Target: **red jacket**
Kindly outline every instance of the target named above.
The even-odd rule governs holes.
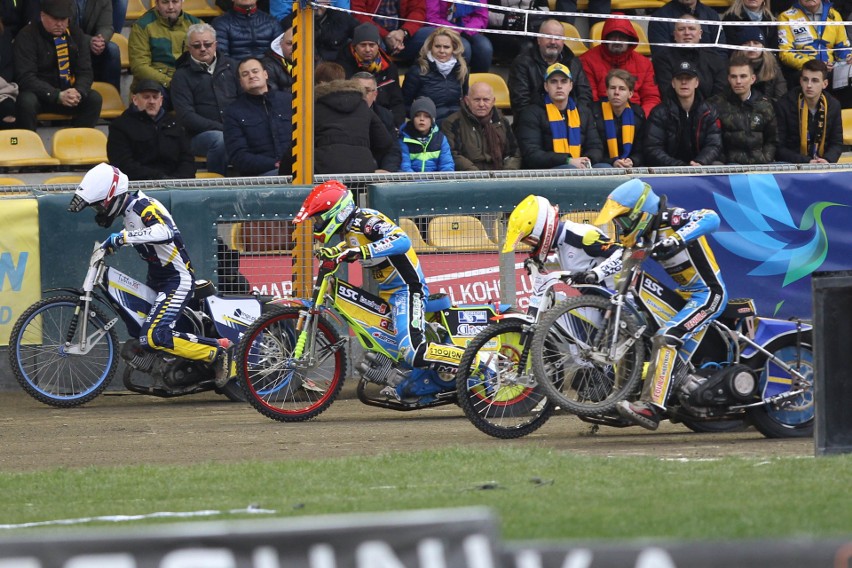
[[[635,45],[628,45],[628,50],[622,54],[614,55],[607,48],[607,44],[602,43],[579,56],[591,87],[594,101],[598,101],[606,95],[606,86],[605,79],[607,74],[611,69],[618,68],[626,70],[637,78],[633,96],[630,100],[631,103],[641,105],[646,115],[650,115],[650,111],[662,101],[655,81],[653,67],[649,58],[635,52]],[[605,20],[601,36],[604,40],[611,32],[622,32],[637,41],[638,37],[629,20],[612,18]],[[353,5],[357,0],[352,0]]]
[[[401,22],[401,28],[407,30],[411,37],[421,28],[423,24],[417,22],[426,22],[426,15],[425,0],[398,0],[399,4],[398,17],[407,21]],[[351,10],[358,12],[364,12],[368,14],[375,14],[382,0],[351,0],[350,5]],[[376,22],[374,16],[355,13],[351,14],[360,22],[367,22],[372,23],[378,27],[380,35],[383,39],[390,31]]]

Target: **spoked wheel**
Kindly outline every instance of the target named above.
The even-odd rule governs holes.
[[[308,420],[317,416],[331,405],[341,390],[346,372],[346,358],[341,339],[325,319],[321,318],[317,326],[316,343],[313,360],[308,360],[308,354],[296,361],[293,356],[299,333],[295,328],[300,315],[297,308],[283,308],[263,315],[248,328],[239,344],[236,360],[238,377],[249,403],[262,414],[272,419],[287,422]]]
[[[774,355],[797,370],[804,378],[804,383],[800,385],[798,379],[793,377],[774,362],[767,360],[763,366],[759,380],[759,392],[766,398],[791,390],[803,389],[802,393],[792,398],[774,404],[746,409],[757,431],[769,438],[783,438],[808,437],[813,435],[814,423],[814,361],[811,345],[802,344],[798,349],[792,337],[790,341],[772,350]]]
[[[87,345],[85,349],[81,348],[82,318],[75,315],[79,302],[79,298],[68,296],[59,296],[42,300],[32,305],[20,316],[11,333],[9,349],[10,364],[19,383],[29,395],[43,403],[58,407],[72,407],[81,405],[94,399],[108,386],[114,375],[117,367],[117,339],[114,329],[103,331],[109,319],[95,306],[90,305],[86,318]]]
[[[552,414],[552,407],[540,389],[536,388],[529,359],[531,337],[523,322],[514,319],[488,325],[469,343],[462,358],[457,375],[457,390],[459,403],[468,418],[480,431],[497,438],[508,439],[521,437],[533,432],[542,426]],[[480,363],[476,365],[478,355]]]
[[[644,357],[644,347],[641,338],[637,339],[638,325],[634,315],[622,310],[618,330],[606,316],[611,304],[607,298],[585,295],[558,303],[543,315],[532,340],[532,361],[537,382],[553,404],[568,412],[583,416],[603,414],[613,410],[618,402],[628,397],[636,388],[641,379]]]

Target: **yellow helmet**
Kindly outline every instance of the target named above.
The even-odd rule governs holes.
[[[530,245],[534,248],[530,256],[544,263],[554,241],[558,225],[558,205],[551,205],[547,199],[541,196],[529,195],[518,204],[509,217],[506,238],[502,252],[507,253],[514,251],[520,242]]]

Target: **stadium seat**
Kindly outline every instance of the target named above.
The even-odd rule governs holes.
[[[637,35],[638,41],[636,52],[649,57],[651,53],[649,42],[645,31],[637,22],[631,22],[632,25]],[[593,41],[595,46],[599,45],[601,40],[602,29],[605,22],[597,22],[590,27],[590,37]]]
[[[100,117],[103,119],[110,119],[115,118],[121,115],[127,107],[124,102],[118,90],[110,83],[95,81],[92,88],[101,94],[103,101]]]
[[[574,54],[578,56],[584,53],[588,50],[588,46],[582,41],[582,36],[574,25],[566,22],[562,22],[565,38],[565,43],[571,50]]]
[[[208,178],[223,178],[223,175],[215,172],[201,171],[197,171],[195,175],[195,179]]]
[[[35,132],[23,129],[11,129],[0,132],[0,167],[49,166],[59,166],[59,160],[51,156],[47,152],[39,135]]]
[[[22,180],[17,178],[11,177],[0,177],[0,187],[11,186],[21,186],[27,184]]]
[[[130,23],[142,17],[152,6],[152,2],[144,0],[128,0],[126,15],[126,20]]]
[[[580,11],[585,11],[588,7],[588,0],[578,0],[577,5],[577,9]],[[548,0],[548,6],[550,11],[556,11],[556,0]]]
[[[611,11],[616,12],[645,9],[648,10],[654,10],[659,8],[666,4],[666,0],[611,0]]]
[[[842,109],[841,114],[842,112],[843,140],[843,144],[848,145],[852,145],[852,109]]]
[[[125,70],[129,69],[130,65],[129,60],[129,54],[128,39],[120,33],[114,33],[111,39],[111,42],[116,44],[119,48],[121,61],[121,68]]]
[[[402,229],[409,237],[415,252],[417,253],[428,252],[437,252],[439,249],[426,243],[423,239],[419,229],[414,221],[409,218],[400,218],[400,222],[399,225]]]
[[[722,9],[726,9],[730,7],[732,3],[732,0],[702,0],[702,4],[713,8]]]
[[[840,164],[845,164],[852,163],[852,156],[848,155],[841,155],[837,163]]]
[[[218,6],[212,5],[206,0],[184,0],[183,5],[183,10],[192,15],[199,18],[213,18],[223,14],[223,11]]]
[[[69,175],[59,175],[61,176],[56,176],[45,179],[42,183],[46,185],[78,184],[83,178],[83,176]]]
[[[52,155],[59,160],[59,164],[72,166],[85,165],[94,165],[103,162],[109,162],[106,149],[107,143],[107,136],[100,130],[93,128],[65,128],[57,131],[54,135],[52,141]]]
[[[488,83],[493,89],[496,100],[495,105],[498,109],[505,110],[510,110],[510,104],[509,89],[503,77],[495,73],[472,73],[469,80],[469,84],[480,82]]]
[[[445,250],[452,250],[458,252],[497,252],[497,244],[490,240],[484,227],[478,218],[468,215],[448,215],[433,218],[429,223],[427,231],[427,243]]]

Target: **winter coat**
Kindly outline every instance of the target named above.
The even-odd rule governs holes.
[[[462,30],[456,30],[465,35],[470,36],[475,35],[479,30],[484,29],[488,26],[488,13],[487,2],[478,0],[483,3],[481,7],[475,7],[465,16],[459,21],[450,21],[451,11],[455,9],[453,3],[445,0],[425,0],[426,14],[426,20],[432,25],[446,27],[460,26],[466,29]]]
[[[402,153],[401,172],[419,172],[454,171],[454,165],[451,148],[444,134],[434,125],[429,133],[425,136],[421,136],[415,132],[410,122],[400,128],[400,146]]]
[[[381,52],[390,63],[386,69],[374,74],[378,89],[375,103],[391,111],[397,126],[401,125],[406,120],[406,109],[399,81],[399,74],[398,67],[386,53]],[[341,48],[337,61],[344,68],[347,80],[356,73],[363,70],[358,65],[350,49],[349,43]]]
[[[756,26],[764,36],[765,42],[765,46],[772,49],[778,49],[778,27],[767,25],[762,26]],[[724,26],[727,42],[731,45],[743,45],[742,33],[748,28],[742,26],[738,26],[728,25]],[[722,17],[722,22],[753,22],[744,10],[741,16],[732,13],[726,14]],[[768,21],[765,16],[759,21]]]
[[[15,39],[13,46],[14,54],[15,78],[21,92],[34,92],[41,104],[55,104],[58,100],[61,91],[55,43],[52,35],[46,31],[39,20],[24,27]],[[84,45],[81,29],[72,25],[68,42],[70,62],[70,69],[75,79],[74,87],[84,98],[89,92],[93,82],[93,73],[88,45]]]
[[[490,6],[499,6],[524,10],[538,11],[543,15],[539,16],[528,15],[528,24],[524,13],[491,8],[488,11],[488,28],[518,31],[524,31],[525,27],[529,30],[538,30],[541,24],[548,18],[549,4],[546,0],[492,0],[488,2]]]
[[[138,110],[133,104],[110,124],[107,146],[107,153],[110,163],[126,174],[130,180],[181,179],[193,178],[196,171],[195,161],[190,149],[189,139],[184,131],[172,116],[162,111],[158,120],[153,120],[146,112]]]
[[[82,18],[79,23],[86,46],[89,46],[93,36],[100,34],[108,44],[114,32],[113,27],[113,9],[111,0],[86,0],[85,8]],[[71,22],[78,22],[77,15],[78,6],[76,1],[71,3],[72,13]]]
[[[286,70],[282,62],[282,57],[276,53],[270,48],[260,61],[268,75],[268,84],[271,89],[291,92],[294,79],[292,75]]]
[[[655,53],[652,59],[656,82],[663,98],[675,96],[671,84],[674,75],[679,68],[681,62],[689,62],[696,68],[699,75],[699,83],[698,90],[703,98],[707,99],[716,94],[723,92],[728,87],[727,76],[727,61],[710,50],[697,48],[666,48]]]
[[[460,66],[457,62],[453,69],[446,77],[438,71],[436,64],[432,61],[428,61],[429,72],[423,74],[418,61],[408,68],[402,88],[402,92],[406,109],[410,108],[414,100],[420,97],[428,97],[435,103],[437,115],[435,119],[438,123],[451,114],[459,110],[463,96],[467,93],[469,85],[469,75],[459,79]]]
[[[352,40],[354,29],[361,23],[348,13],[329,9],[321,16],[315,15],[315,43],[317,54],[321,60],[332,62],[336,60],[342,47],[348,44]]]
[[[772,103],[767,97],[758,91],[752,91],[749,99],[742,101],[739,96],[729,90],[724,94],[719,94],[709,100],[718,110],[722,128],[723,156],[722,161],[729,164],[747,165],[752,164],[768,164],[774,161],[777,144],[777,124]]]
[[[620,54],[612,54],[605,43],[592,48],[580,56],[581,61],[592,91],[593,101],[599,101],[606,96],[606,77],[611,69],[624,69],[637,78],[633,96],[629,101],[636,105],[641,105],[646,115],[662,100],[654,76],[654,69],[650,59],[635,51],[636,45],[628,45],[627,52]],[[603,38],[614,32],[620,32],[638,42],[638,37],[631,23],[625,19],[606,19],[601,33]]]
[[[643,144],[644,133],[647,119],[642,107],[638,105],[631,104],[634,114],[634,138],[630,155],[628,157],[632,160],[634,168],[644,165]],[[593,113],[596,127],[602,148],[602,161],[612,165],[616,158],[611,158],[608,151],[606,131],[601,102],[594,104]],[[614,116],[619,152],[623,151],[623,143],[621,135],[622,118]]]
[[[515,129],[522,156],[524,169],[551,169],[567,163],[570,158],[576,158],[580,157],[565,153],[558,153],[553,150],[553,137],[546,109],[544,104],[527,106],[515,120]],[[603,147],[596,128],[591,110],[584,107],[579,107],[582,156],[588,157],[594,165],[603,161]]]
[[[152,8],[133,24],[128,43],[129,58],[133,82],[131,89],[142,79],[151,79],[169,88],[176,67],[176,62],[186,50],[186,37],[189,26],[202,21],[186,12],[182,12],[175,24],[171,25]]]
[[[716,108],[700,98],[697,93],[691,112],[686,113],[678,103],[677,99],[667,98],[652,111],[646,122],[643,155],[646,166],[687,166],[691,160],[707,166],[721,159],[722,149],[721,126]],[[694,155],[690,155],[692,146],[696,147]],[[683,142],[690,141],[689,147]]]
[[[208,73],[201,65],[192,59],[187,51],[177,62],[177,68],[171,84],[171,92],[172,102],[179,122],[191,137],[206,131],[223,130],[225,108],[235,100],[240,90],[236,69],[237,63],[223,54],[218,54],[213,74]]]
[[[232,164],[242,176],[251,176],[265,173],[277,168],[276,164],[292,149],[292,98],[290,93],[270,90],[260,96],[243,93],[225,110],[224,137],[226,148]]]
[[[794,163],[808,163],[812,157],[801,154],[798,97],[802,90],[798,86],[774,103],[777,123],[778,143],[776,159],[780,161]],[[832,163],[837,163],[844,149],[841,110],[841,105],[838,100],[826,92],[827,107],[826,114],[826,127],[824,152],[821,157]],[[809,119],[809,125],[814,122]]]
[[[396,0],[398,9],[399,27],[408,32],[409,37],[414,35],[423,25],[426,20],[425,0]],[[376,16],[377,11],[384,0],[351,0],[350,5],[356,19],[361,23],[370,22],[378,27],[381,39],[385,37],[389,32],[377,19],[381,20],[381,16]]]
[[[699,20],[710,20],[721,21],[719,14],[712,8],[697,1],[693,13],[678,0],[671,0],[666,4],[652,13],[654,17],[679,19],[682,15],[692,14]],[[652,59],[656,58],[660,49],[667,49],[654,44],[667,43],[672,43],[675,22],[659,21],[651,21],[648,25],[648,39],[651,46]],[[727,43],[724,29],[721,26],[702,24],[701,44],[712,44],[716,43],[723,44]],[[717,43],[717,32],[720,34]]]
[[[315,87],[314,135],[315,139],[315,174],[372,173],[381,167],[383,159],[397,143],[390,135],[376,114],[372,112],[365,102],[363,89],[357,81],[345,81],[339,80],[321,84]]]
[[[459,110],[446,118],[441,125],[441,129],[447,138],[452,151],[456,171],[493,170],[492,156],[489,154],[483,126],[478,118],[471,113],[467,106],[463,104]],[[492,108],[490,122],[496,129],[501,142],[504,170],[516,170],[521,168],[520,150],[508,121],[497,108]]]
[[[825,62],[834,61],[844,61],[851,48],[844,25],[815,27],[799,3],[795,2],[792,7],[778,16],[779,22],[790,22],[790,26],[778,26],[779,58],[781,63],[791,69],[800,70],[805,62],[815,59]],[[818,21],[842,21],[841,17],[828,0],[822,0],[822,13],[817,15]]]
[[[508,84],[510,95],[510,103],[513,115],[517,116],[523,108],[529,105],[544,105],[544,74],[549,65],[543,58],[537,45],[533,43],[528,43],[517,58],[512,62],[509,73]],[[557,61],[567,66],[572,73],[573,83],[572,94],[580,107],[584,107],[590,110],[593,98],[590,86],[581,62],[566,45]]]
[[[242,13],[232,10],[214,19],[211,24],[215,30],[218,49],[236,61],[239,62],[249,57],[260,58],[264,55],[272,41],[284,31],[278,21],[270,14],[259,10],[249,13]]]
[[[787,92],[788,88],[787,82],[784,76],[780,66],[774,56],[771,60],[777,69],[774,79],[764,81],[760,81],[759,76],[764,63],[762,59],[757,59],[754,66],[755,72],[758,78],[753,87],[769,98],[773,102],[779,99]]]

